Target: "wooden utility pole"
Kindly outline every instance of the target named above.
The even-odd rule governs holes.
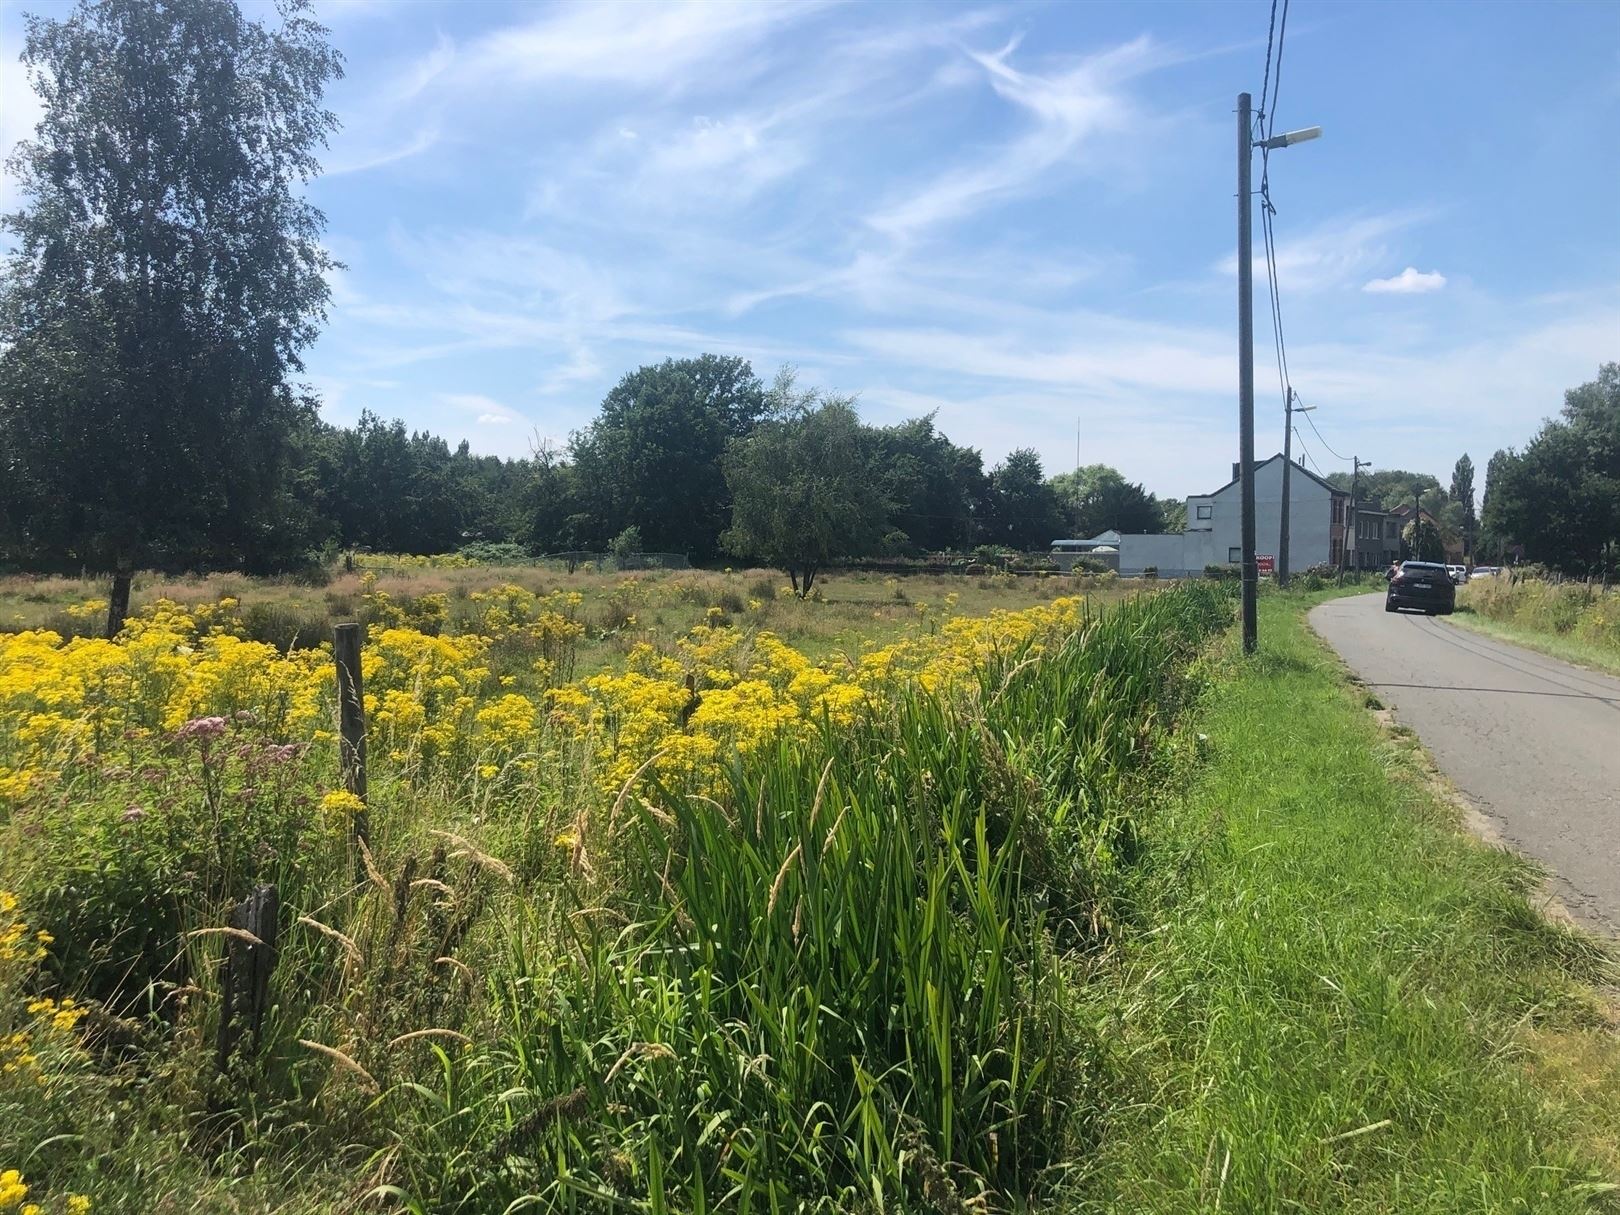
[[[1251,95],[1245,92],[1238,96],[1238,310],[1240,449],[1239,453],[1242,646],[1246,654],[1257,650],[1257,571],[1255,550],[1254,429],[1254,384],[1252,318],[1252,236],[1251,171],[1252,148]]]

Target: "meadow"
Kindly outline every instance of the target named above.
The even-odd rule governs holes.
[[[1098,604],[1124,594],[1116,579],[1107,576],[919,575],[888,576],[857,572],[825,574],[808,602],[793,596],[785,575],[768,569],[623,573],[586,567],[569,573],[559,566],[468,564],[457,559],[361,555],[354,570],[334,567],[319,585],[289,577],[258,578],[234,573],[172,577],[145,571],[133,580],[132,611],[165,600],[187,611],[232,602],[237,633],[285,649],[330,641],[332,625],[343,620],[408,619],[425,631],[477,632],[486,611],[473,599],[510,586],[538,597],[579,596],[570,615],[582,626],[575,657],[581,672],[610,668],[637,641],[678,638],[694,625],[717,620],[772,632],[816,660],[922,630],[946,615],[984,615],[993,610],[1024,608],[1079,591]],[[67,637],[101,635],[108,587],[101,579],[12,574],[0,576],[0,632],[46,629]]]
[[[1620,592],[1577,581],[1558,583],[1535,578],[1499,576],[1469,583],[1459,594],[1456,622],[1572,662],[1612,672],[1620,672]]]
[[[1072,1018],[1073,1003],[1128,913],[1123,896],[1142,841],[1133,788],[1175,741],[1174,723],[1202,686],[1201,650],[1231,617],[1226,591],[1209,583],[1126,597],[1106,583],[1082,595],[1070,580],[832,578],[821,602],[788,600],[762,572],[631,577],[428,569],[397,577],[367,570],[319,589],[220,579],[139,586],[135,614],[117,641],[31,628],[0,635],[0,1162],[16,1205],[119,1210],[632,1210],[966,1211],[1049,1199],[1099,1125],[1100,1047]],[[226,925],[230,908],[263,883],[280,896],[270,1008],[220,1066],[221,952],[271,946]],[[330,648],[306,642],[345,609],[364,619],[369,791],[363,804],[340,780]],[[88,622],[98,610],[82,585],[8,583],[18,613]],[[293,637],[273,634],[258,609],[309,621]]]

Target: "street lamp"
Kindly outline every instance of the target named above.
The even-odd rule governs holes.
[[[1321,134],[1321,127],[1307,128],[1259,141],[1252,139],[1251,95],[1245,92],[1238,96],[1238,235],[1239,319],[1240,476],[1242,581],[1241,585],[1243,652],[1252,654],[1257,647],[1257,569],[1255,553],[1253,340],[1252,333],[1252,247],[1251,160],[1255,145],[1271,151],[1316,138]]]
[[[1291,146],[1319,138],[1323,132],[1321,126],[1313,126],[1275,136],[1258,142],[1253,146],[1266,150],[1274,150]]]

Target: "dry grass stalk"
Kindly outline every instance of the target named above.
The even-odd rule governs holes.
[[[794,847],[785,858],[776,875],[769,893],[767,913],[770,914],[774,912],[786,876],[791,866],[802,855],[802,842]]]
[[[210,927],[193,930],[186,934],[187,940],[205,936],[222,935],[255,946],[264,946],[265,942],[255,934],[247,930],[234,927]]]
[[[376,864],[371,850],[364,839],[356,839],[359,848],[365,870],[372,883],[385,892],[392,893],[392,886],[381,872]]]
[[[446,1037],[464,1044],[470,1045],[472,1041],[468,1036],[459,1032],[445,1028],[424,1028],[399,1035],[387,1043],[389,1050],[411,1041],[429,1037]]]
[[[610,1084],[623,1067],[634,1058],[660,1058],[675,1059],[676,1055],[673,1049],[666,1044],[653,1042],[639,1042],[630,1044],[622,1053],[603,1079],[603,1085]]]
[[[835,839],[839,828],[847,815],[849,808],[847,803],[842,809],[825,836],[821,849],[823,856],[827,853]]]
[[[353,1073],[375,1091],[380,1087],[375,1079],[364,1067],[351,1057],[338,1049],[311,1040],[299,1039],[299,1044],[331,1059],[345,1069]]]
[[[446,965],[457,971],[469,983],[476,982],[476,977],[471,968],[459,960],[448,956],[441,956],[434,959],[435,965]]]
[[[610,813],[608,829],[610,836],[617,821],[618,815],[632,787],[646,771],[667,753],[667,748],[660,750],[643,762],[626,781],[619,792]]]
[[[433,829],[430,834],[442,837],[456,846],[459,851],[452,856],[464,856],[479,867],[497,875],[510,884],[515,882],[515,876],[512,870],[502,861],[482,851],[464,838],[451,832]]]
[[[312,928],[323,935],[339,943],[345,950],[354,964],[359,965],[363,962],[361,952],[354,940],[342,932],[307,915],[299,915],[297,922]]]
[[[813,830],[816,824],[833,763],[833,758],[829,757],[825,764],[817,786],[808,823],[809,829]]]
[[[413,889],[420,888],[427,888],[432,889],[452,899],[456,898],[456,892],[454,888],[440,880],[432,878],[420,878],[413,880],[410,884]]]

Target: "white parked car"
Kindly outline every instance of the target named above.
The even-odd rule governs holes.
[[[1468,573],[1466,567],[1462,565],[1454,565],[1448,564],[1446,568],[1453,583],[1457,585],[1464,585],[1468,579]]]
[[[1476,566],[1469,576],[1469,580],[1478,580],[1491,578],[1500,572],[1500,567],[1484,566]]]

